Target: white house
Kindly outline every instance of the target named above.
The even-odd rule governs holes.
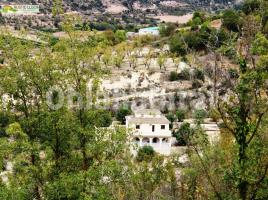
[[[151,109],[145,109],[134,112],[134,115],[126,116],[126,127],[132,132],[131,137],[132,144],[136,144],[140,147],[147,145],[149,145],[153,147],[155,151],[161,154],[165,155],[169,155],[171,151],[171,137],[172,137],[170,129],[169,131],[169,127],[170,121],[164,116],[163,116],[159,110]]]
[[[151,35],[158,36],[160,34],[159,31],[159,27],[147,27],[149,28],[144,28],[139,30],[138,34],[141,35]]]

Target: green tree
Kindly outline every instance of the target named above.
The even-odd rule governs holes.
[[[231,170],[235,173],[231,175],[231,179],[237,183],[235,186],[241,199],[254,199],[258,195],[258,191],[262,190],[263,183],[267,179],[265,178],[267,171],[267,163],[263,162],[258,166],[256,166],[254,160],[262,160],[262,154],[255,153],[258,151],[262,152],[266,149],[260,148],[255,149],[255,144],[263,134],[264,119],[267,114],[268,108],[266,103],[267,101],[267,96],[262,94],[265,90],[265,80],[267,80],[267,72],[265,69],[265,64],[265,59],[259,62],[258,69],[250,68],[245,60],[240,60],[240,75],[234,90],[234,96],[230,98],[230,103],[222,100],[219,104],[218,108],[225,125],[233,136],[235,140],[237,151],[237,157],[235,160]],[[254,173],[257,169],[258,173]],[[250,181],[248,177],[252,177]]]
[[[115,38],[116,44],[117,44],[126,40],[126,32],[123,30],[117,30],[115,33]]]
[[[184,111],[186,110],[181,109],[177,109],[176,114],[175,112],[176,117],[180,123],[181,122],[185,119],[186,112]]]
[[[184,146],[188,145],[190,142],[190,137],[192,137],[193,131],[193,129],[191,128],[189,123],[182,123],[180,126],[180,127],[174,134],[179,145]]]
[[[163,23],[165,24],[161,24],[160,27],[160,34],[162,37],[166,37],[171,36],[175,33],[177,26],[173,23]]]
[[[163,67],[165,69],[166,68],[167,56],[165,53],[160,53],[160,54],[157,59],[157,62],[161,70]]]
[[[224,11],[222,19],[223,19],[223,25],[228,29],[231,31],[238,32],[240,30],[241,26],[241,19],[239,15],[236,11],[232,10],[228,10]]]
[[[184,37],[180,34],[176,34],[171,38],[170,43],[170,51],[177,54],[177,55],[184,56],[187,54],[186,47],[187,49],[185,42],[184,42],[182,37]]]
[[[198,123],[202,123],[205,117],[206,119],[207,115],[207,112],[203,109],[198,109],[194,111],[193,116]]]
[[[131,114],[132,112],[130,108],[128,107],[123,106],[121,107],[120,107],[116,113],[116,119],[122,123],[123,124],[125,124],[126,120],[125,118],[126,116]]]

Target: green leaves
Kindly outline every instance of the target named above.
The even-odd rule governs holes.
[[[268,40],[264,34],[260,33],[259,32],[256,36],[254,42],[253,40],[252,48],[251,50],[254,55],[267,55],[268,53]]]

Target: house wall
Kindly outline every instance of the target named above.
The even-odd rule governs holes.
[[[140,129],[136,129],[136,125],[131,126],[132,129],[137,131],[137,133],[142,134],[144,136],[153,136],[151,135],[160,136],[170,136],[171,132],[169,129],[169,124],[162,124],[163,125],[165,125],[165,129],[163,130],[161,129],[161,124],[158,124],[153,125],[155,126],[155,130],[153,133],[152,129],[152,125],[154,124],[140,124]]]
[[[148,146],[152,146],[154,150],[158,153],[162,154],[163,155],[170,155],[171,151],[171,138],[157,138],[160,141],[157,143],[153,143],[153,137],[133,137],[132,144],[132,152],[135,156],[136,155],[138,148],[148,145]],[[149,139],[148,143],[144,141],[148,139]],[[165,141],[163,140],[165,139]]]
[[[159,30],[139,30],[139,35],[154,35],[158,36],[159,34]]]

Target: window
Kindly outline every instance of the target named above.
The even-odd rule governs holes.
[[[160,142],[159,138],[153,138],[152,142],[155,143],[159,143]]]
[[[140,139],[136,137],[134,138],[133,139],[134,144],[135,143],[139,143],[140,141]]]
[[[140,129],[140,125],[136,125],[136,129]]]
[[[169,139],[167,138],[163,138],[162,141],[162,143],[169,143]]]
[[[165,125],[161,125],[161,128],[162,130],[165,129]]]
[[[155,130],[155,125],[152,125],[152,132],[156,131]]]

